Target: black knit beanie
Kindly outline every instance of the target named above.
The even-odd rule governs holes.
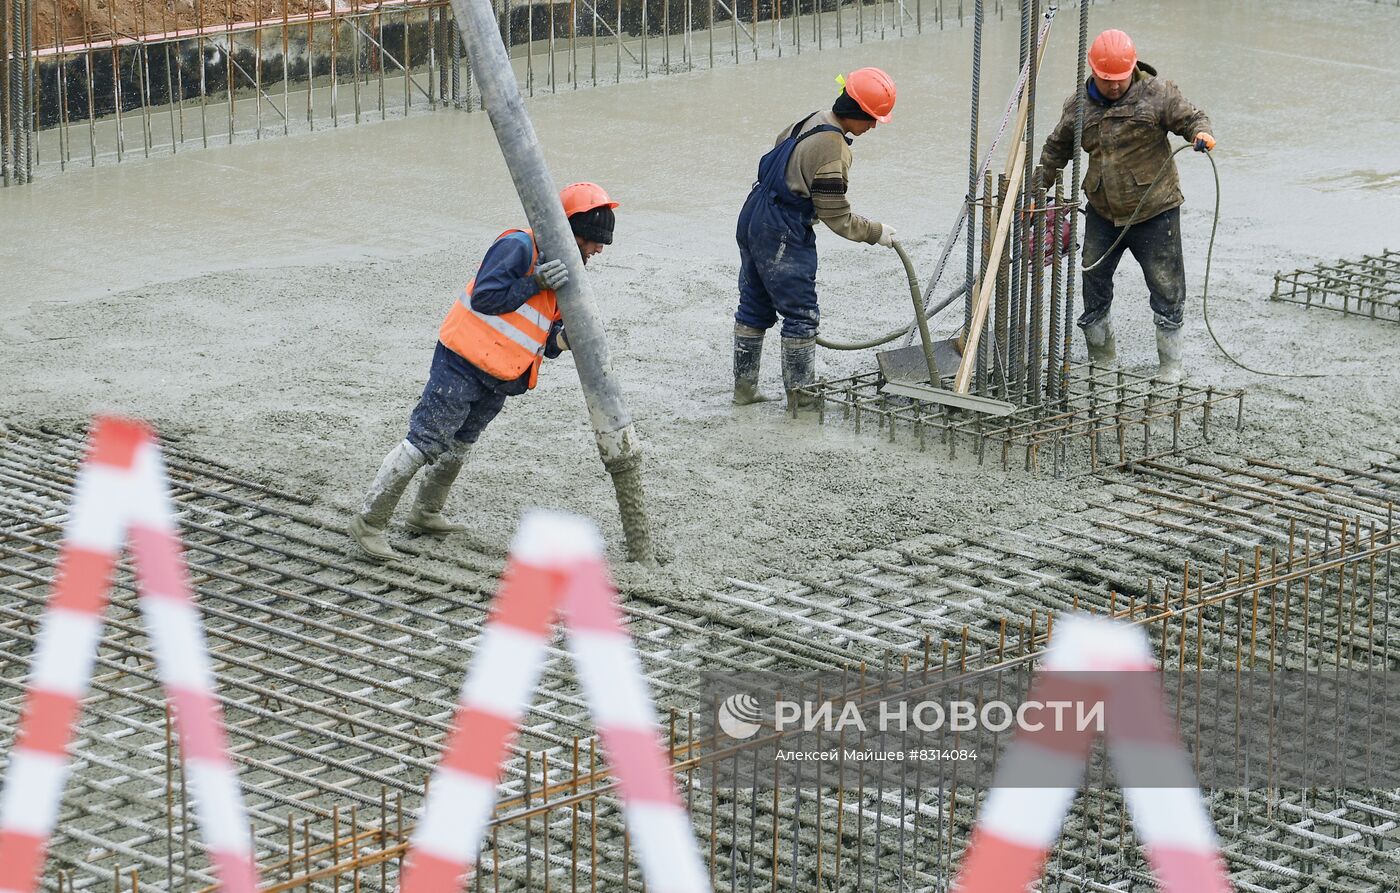
[[[615,215],[611,207],[603,206],[586,211],[575,213],[568,218],[572,232],[579,237],[605,245],[612,245],[615,222]]]
[[[849,119],[875,121],[874,117],[863,110],[854,98],[850,97],[844,88],[832,106],[832,111],[836,116]]]

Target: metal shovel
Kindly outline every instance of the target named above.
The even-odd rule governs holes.
[[[1016,407],[1010,403],[941,387],[942,378],[955,376],[962,361],[957,338],[934,342],[930,334],[923,300],[912,263],[899,242],[891,244],[906,268],[921,344],[878,353],[877,358],[885,383],[880,392],[972,410],[986,415],[1001,416],[1014,412]]]

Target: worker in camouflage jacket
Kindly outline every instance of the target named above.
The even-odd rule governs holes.
[[[1087,57],[1093,76],[1086,82],[1082,146],[1090,158],[1083,186],[1087,201],[1083,258],[1083,312],[1079,318],[1092,362],[1110,364],[1116,361],[1116,345],[1110,321],[1114,273],[1124,251],[1130,251],[1143,270],[1156,326],[1160,380],[1176,382],[1182,379],[1182,333],[1185,286],[1179,209],[1184,200],[1168,137],[1173,132],[1192,142],[1197,151],[1210,151],[1215,145],[1208,117],[1186,100],[1175,85],[1158,77],[1154,67],[1139,61],[1130,36],[1112,29],[1097,36]],[[1037,186],[1048,187],[1071,158],[1078,96],[1067,99],[1061,120],[1046,141],[1034,177]]]

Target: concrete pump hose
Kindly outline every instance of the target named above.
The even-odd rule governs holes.
[[[889,343],[913,331],[916,322],[912,321],[904,327],[873,339],[857,342],[843,342],[830,340],[818,335],[816,340],[819,345],[825,348],[842,351],[851,351],[869,349]],[[918,303],[923,300],[917,275],[911,260],[900,243],[896,240],[891,246],[899,257],[905,269],[911,296]],[[927,311],[927,316],[931,318],[951,304],[965,293],[965,285],[948,296]]]
[[[1220,218],[1220,184],[1218,168],[1212,154],[1206,151],[1205,155],[1211,166],[1214,179],[1214,204],[1212,224],[1203,276],[1202,307],[1203,320],[1208,333],[1217,348],[1225,358],[1238,367],[1255,374],[1269,377],[1288,378],[1323,378],[1329,375],[1322,373],[1284,373],[1261,370],[1251,367],[1234,357],[1224,346],[1214,332],[1209,319],[1209,285],[1214,246]],[[1163,162],[1156,175],[1129,217],[1132,222],[1156,185],[1172,164],[1177,154],[1194,147],[1191,142],[1178,148]],[[1083,267],[1081,272],[1089,272],[1096,268],[1112,255],[1134,224],[1129,223],[1105,252],[1094,262]]]

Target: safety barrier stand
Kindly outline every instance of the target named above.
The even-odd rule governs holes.
[[[33,893],[60,807],[68,770],[66,751],[89,684],[102,633],[103,617],[122,545],[130,545],[144,621],[153,646],[158,675],[173,709],[204,843],[223,888],[230,893],[255,893],[255,873],[243,800],[229,752],[199,614],[192,599],[160,450],[150,429],[140,422],[112,417],[96,418],[85,460],[77,478],[53,591],[44,613],[29,678],[25,703],[0,799],[0,893]]]
[[[1109,754],[1132,819],[1161,893],[1228,893],[1232,889],[1214,830],[1187,753],[1166,708],[1147,636],[1141,628],[1102,618],[1077,615],[1059,621],[1042,669],[1030,691],[1029,701],[1044,703],[1103,704]],[[1007,893],[1024,890],[1038,878],[1082,781],[1097,729],[1067,730],[1044,727],[1039,731],[1021,731],[1009,746],[977,822],[954,888],[958,893]]]
[[[699,856],[690,820],[678,794],[660,740],[661,732],[635,649],[622,625],[597,528],[588,520],[556,512],[534,511],[525,516],[516,534],[500,589],[461,692],[453,730],[436,771],[411,841],[401,889],[403,893],[455,893],[475,865],[493,805],[501,765],[516,734],[544,663],[556,612],[561,608],[572,657],[606,752],[617,775],[628,828],[637,851],[647,889],[663,893],[706,893],[713,889]]]

